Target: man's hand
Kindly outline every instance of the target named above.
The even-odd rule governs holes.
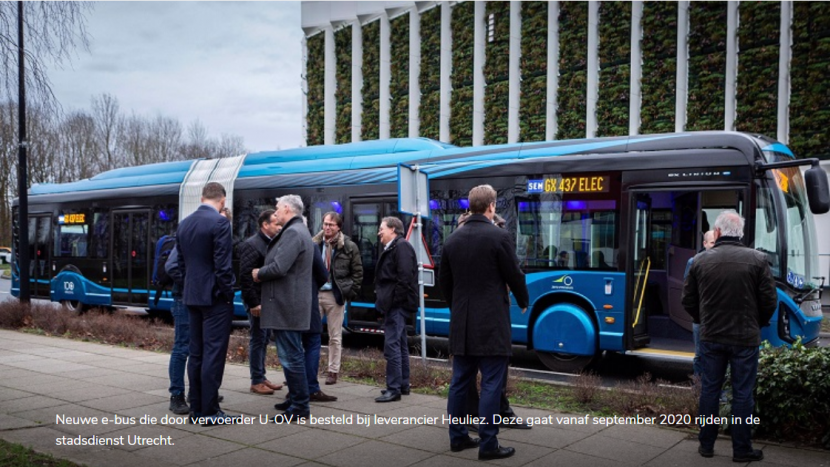
[[[250,309],[250,312],[252,316],[256,317],[260,317],[261,309],[261,305],[259,305],[255,307]]]
[[[254,282],[259,282],[258,275],[259,268],[256,268],[252,270],[252,275]]]

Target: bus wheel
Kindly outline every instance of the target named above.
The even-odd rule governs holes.
[[[597,358],[593,356],[575,355],[546,352],[537,351],[536,354],[545,366],[552,371],[570,373],[580,373],[593,362]]]
[[[87,311],[89,308],[88,306],[77,300],[63,300],[59,303],[67,310],[76,314],[81,314]]]

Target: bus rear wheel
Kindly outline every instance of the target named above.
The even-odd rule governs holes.
[[[88,310],[90,307],[77,300],[63,300],[59,303],[67,310],[76,314],[82,314]]]
[[[592,363],[596,360],[596,356],[590,356],[563,354],[559,353],[537,351],[536,353],[541,362],[552,371],[568,373],[580,373]]]

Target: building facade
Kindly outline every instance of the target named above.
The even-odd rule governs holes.
[[[310,145],[343,143],[361,140],[425,136],[461,146],[701,130],[736,130],[766,134],[790,145],[801,156],[830,158],[825,142],[830,122],[830,4],[821,2],[522,2],[302,2],[306,144]]]

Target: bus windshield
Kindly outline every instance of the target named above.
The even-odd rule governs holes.
[[[801,172],[797,167],[771,170],[775,180],[773,190],[778,191],[776,196],[782,204],[784,217],[779,224],[783,231],[787,247],[786,256],[786,281],[797,289],[812,289],[820,286],[820,275],[817,261],[817,239],[812,214],[809,208],[805,184]]]

